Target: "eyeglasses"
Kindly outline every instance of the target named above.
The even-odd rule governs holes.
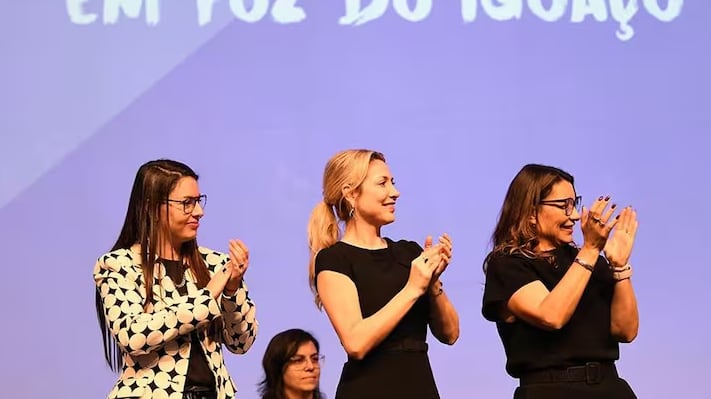
[[[207,194],[202,194],[197,197],[191,197],[181,200],[167,199],[167,201],[175,203],[182,204],[184,214],[191,214],[198,203],[203,210],[206,205],[207,199]]]
[[[288,361],[288,365],[297,369],[306,369],[310,365],[314,368],[320,368],[325,359],[325,356],[321,354],[316,354],[309,356],[304,356],[300,355],[292,356]]]
[[[579,212],[581,212],[581,208],[582,197],[578,195],[575,199],[571,198],[560,199],[548,200],[540,201],[539,204],[553,206],[564,210],[566,216],[570,216],[574,208]]]

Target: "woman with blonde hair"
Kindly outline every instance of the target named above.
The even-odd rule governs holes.
[[[323,199],[315,207],[309,220],[308,235],[311,257],[309,278],[318,306],[325,310],[349,358],[343,367],[335,399],[366,398],[372,399],[385,398],[431,399],[439,397],[427,354],[427,325],[439,341],[451,345],[459,337],[459,321],[457,313],[444,291],[440,277],[450,263],[453,244],[446,233],[433,245],[431,236],[426,238],[424,248],[412,241],[394,241],[381,235],[381,228],[395,220],[395,205],[400,195],[382,153],[368,150],[347,150],[338,153],[327,162],[323,178]],[[344,223],[344,232],[339,227],[339,222]]]
[[[235,354],[243,354],[251,347],[257,332],[254,303],[250,300],[244,278],[249,263],[248,248],[239,240],[231,240],[229,246],[230,256],[198,246],[196,239],[207,196],[199,191],[196,172],[183,163],[166,159],[147,162],[139,168],[132,189],[125,221],[118,239],[111,251],[101,256],[95,264],[93,275],[96,285],[96,311],[102,333],[106,361],[113,370],[121,373],[108,398],[230,399],[235,396],[236,388],[224,363],[222,345]]]

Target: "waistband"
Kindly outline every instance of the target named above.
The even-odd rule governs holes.
[[[428,345],[426,342],[414,339],[403,339],[398,341],[388,342],[383,342],[382,344],[375,348],[374,352],[380,352],[384,353],[389,352],[428,352]]]
[[[585,382],[588,384],[598,384],[606,378],[617,378],[618,374],[614,363],[587,362],[583,365],[564,368],[560,369],[554,368],[533,371],[523,374],[520,378],[520,386],[542,383],[563,382]]]

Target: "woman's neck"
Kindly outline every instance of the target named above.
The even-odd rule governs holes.
[[[284,395],[285,399],[313,399],[315,395],[313,391],[294,391],[286,390],[285,388]]]
[[[169,240],[160,240],[159,245],[157,249],[157,257],[168,260],[182,260],[181,249],[181,245],[176,245]]]
[[[380,234],[380,227],[371,225],[357,220],[352,220],[346,224],[345,230],[342,239],[342,241],[355,246],[370,249],[379,249],[387,247],[387,244]]]
[[[536,246],[533,248],[535,252],[540,254],[553,251],[558,247],[553,243],[547,240],[539,240]]]

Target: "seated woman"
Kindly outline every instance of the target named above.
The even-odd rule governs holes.
[[[259,388],[262,399],[323,399],[324,395],[319,390],[320,366],[324,357],[319,352],[319,342],[309,333],[300,329],[290,329],[275,335],[268,344],[262,362],[265,376]]]

